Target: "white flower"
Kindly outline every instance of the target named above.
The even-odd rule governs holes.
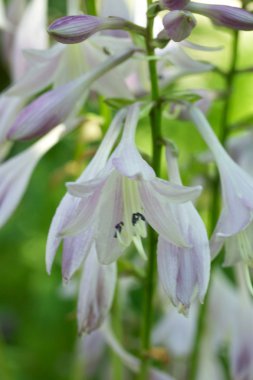
[[[253,179],[241,168],[234,162],[224,149],[215,135],[202,112],[192,105],[189,109],[189,114],[204,139],[208,145],[215,159],[219,171],[222,189],[223,205],[222,211],[212,236],[211,241],[211,251],[214,256],[218,253],[225,242],[227,246],[226,253],[225,263],[230,265],[242,260],[247,265],[252,266],[253,262],[252,230],[253,208]]]
[[[120,143],[111,156],[104,169],[92,180],[68,184],[68,189],[71,194],[82,199],[82,206],[80,202],[78,214],[62,231],[62,235],[75,234],[86,230],[88,226],[94,223],[95,227],[96,248],[100,262],[106,264],[110,263],[117,259],[129,245],[133,241],[140,254],[145,257],[141,239],[146,237],[146,221],[164,238],[178,245],[188,245],[182,236],[178,222],[169,206],[164,206],[170,202],[182,203],[196,197],[200,193],[201,187],[188,188],[165,181],[157,178],[153,170],[142,158],[135,145],[134,138],[139,115],[139,105],[129,107],[122,138]]]
[[[178,222],[185,241],[189,243],[189,247],[184,247],[176,245],[169,241],[163,236],[159,236],[158,245],[158,270],[161,283],[166,293],[170,298],[174,305],[182,311],[186,313],[191,303],[197,296],[202,303],[206,292],[209,280],[210,272],[210,252],[208,239],[204,223],[198,213],[194,206],[190,201],[183,204],[173,205],[172,209],[175,218]],[[168,169],[171,181],[179,185],[182,185],[176,158],[168,146],[166,150]]]

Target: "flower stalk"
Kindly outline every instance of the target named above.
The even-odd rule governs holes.
[[[148,352],[150,348],[150,343],[153,315],[153,301],[156,279],[156,257],[157,235],[151,228],[149,234],[149,253],[146,271],[145,290],[143,308],[142,333],[141,338],[141,345],[142,359],[139,380],[143,380],[147,379],[147,375],[149,368],[149,361]],[[157,69],[155,60],[150,59],[148,62],[149,73],[151,86],[151,99],[155,104],[150,113],[150,121],[152,137],[152,166],[157,175],[159,176],[161,159],[161,152],[162,146],[159,142],[161,129],[161,105],[159,102],[159,87]],[[154,47],[152,46],[153,32],[153,18],[149,17],[147,18],[146,41],[146,49],[148,57],[154,56]],[[147,0],[147,4],[148,8],[152,4],[152,0]]]

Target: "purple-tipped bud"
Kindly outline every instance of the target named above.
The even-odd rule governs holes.
[[[11,140],[26,140],[44,135],[47,132],[65,120],[73,110],[75,104],[82,95],[84,88],[84,80],[78,78],[77,80],[70,82],[55,89],[47,92],[39,97],[23,109],[18,115],[7,136]]]
[[[161,0],[160,3],[160,4],[162,8],[166,8],[173,11],[174,10],[179,10],[185,8],[187,4],[188,4],[190,0]]]
[[[166,31],[168,35],[173,41],[178,42],[183,40],[188,37],[191,33],[192,29],[196,26],[196,20],[194,16],[193,16],[191,12],[185,11],[176,10],[168,13],[167,13],[163,19],[163,24]]]
[[[211,19],[214,24],[238,30],[247,30],[245,31],[253,30],[253,14],[241,8],[223,5],[219,5],[205,4],[195,2],[191,2],[187,5],[186,9],[192,12],[200,14],[207,17]]]
[[[88,15],[80,15],[76,16],[66,16],[58,19],[53,22],[48,28],[49,34],[53,36],[53,38],[62,43],[67,44],[72,44],[81,42],[85,40],[91,36],[99,31],[109,29],[120,29],[124,28],[125,24],[125,20],[117,17],[112,17],[104,18]]]

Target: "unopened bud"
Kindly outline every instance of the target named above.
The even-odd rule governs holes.
[[[245,31],[253,30],[253,14],[241,8],[223,5],[219,5],[205,4],[195,2],[191,2],[187,5],[186,9],[192,12],[200,14],[207,17],[211,19],[214,24],[238,30],[247,30]]]
[[[168,35],[173,41],[178,42],[182,41],[190,35],[192,30],[196,25],[196,20],[194,16],[193,16],[191,12],[185,11],[176,10],[168,13],[167,13],[163,19],[163,24],[166,31]]]
[[[48,32],[58,41],[65,44],[70,44],[82,42],[88,38],[92,35],[102,30],[113,29],[123,29],[127,22],[124,19],[116,17],[110,17],[104,18],[88,15],[78,15],[76,16],[66,16],[58,19],[53,22],[48,28]]]

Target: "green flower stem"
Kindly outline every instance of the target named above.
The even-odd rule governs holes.
[[[236,64],[238,49],[239,35],[239,31],[233,31],[233,41],[231,59],[230,68],[225,78],[226,84],[225,82],[226,95],[223,108],[220,131],[220,140],[224,146],[229,133],[229,115],[231,107],[231,96],[233,89],[234,79],[236,72]],[[195,341],[190,361],[189,380],[196,380],[200,358],[202,338],[206,330],[206,325],[208,305],[212,283],[212,276],[211,276],[208,290],[206,295],[204,304],[200,307],[199,312],[196,330]],[[213,181],[211,190],[212,194],[212,198],[210,204],[210,211],[209,232],[212,232],[216,224],[218,218],[220,206],[220,185],[218,173],[217,171]],[[216,266],[219,261],[219,257],[212,262],[211,274],[213,272]]]
[[[118,282],[115,291],[114,300],[111,313],[111,320],[113,328],[113,331],[118,341],[122,341],[122,329],[121,310],[120,293],[119,284]],[[122,380],[124,375],[122,362],[119,356],[113,351],[112,352],[112,380]]]
[[[85,8],[86,8],[85,10],[87,14],[95,16],[97,15],[96,7],[96,3],[95,0],[87,0],[85,3]]]
[[[139,380],[146,380],[148,377],[148,373],[150,362],[149,355],[151,335],[153,316],[153,301],[156,279],[156,255],[157,235],[151,228],[149,232],[150,241],[148,262],[146,270],[145,289],[143,305],[143,319],[142,324],[141,347],[142,356],[141,360],[141,368],[139,376]],[[156,60],[148,60],[151,89],[151,99],[155,104],[150,113],[150,122],[152,134],[152,166],[158,176],[159,176],[161,159],[161,144],[159,143],[161,131],[161,106],[159,103],[159,85],[156,64]],[[153,18],[147,18],[146,41],[146,46],[147,56],[150,57],[154,56],[154,49],[152,45],[153,33]],[[147,0],[147,5],[150,6],[153,0]]]

